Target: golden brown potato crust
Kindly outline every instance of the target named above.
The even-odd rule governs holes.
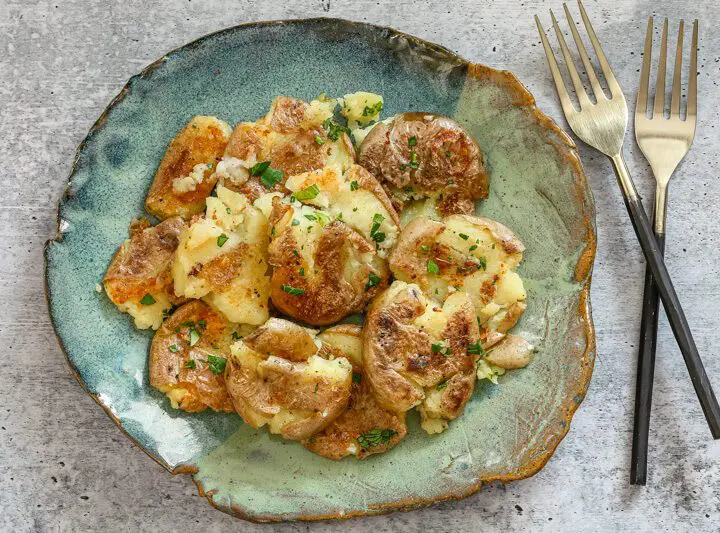
[[[205,199],[209,196],[217,181],[214,177],[214,167],[221,158],[229,139],[227,132],[230,126],[213,117],[196,116],[186,125],[170,144],[161,162],[147,196],[145,205],[148,212],[160,219],[178,215],[186,219],[203,211],[205,207]],[[197,164],[209,164],[213,167],[204,171],[204,178],[193,191],[177,192],[173,187],[173,180],[189,175]]]
[[[302,442],[303,446],[317,454],[330,459],[339,460],[352,454],[360,460],[372,454],[382,453],[394,447],[407,433],[404,413],[396,413],[383,409],[376,401],[372,388],[364,375],[364,365],[359,363],[350,355],[326,343],[323,347],[337,356],[345,356],[353,365],[353,383],[348,407],[337,419],[325,429]],[[365,448],[358,443],[358,437],[378,429],[392,431],[392,436],[378,445]],[[359,326],[349,325],[341,325],[326,329],[320,337],[332,333],[354,337],[360,341],[362,331]]]
[[[221,357],[227,361],[233,328],[220,314],[216,313],[206,304],[198,300],[194,300],[182,306],[166,320],[154,336],[150,351],[150,385],[166,393],[179,389],[187,391],[177,402],[178,408],[190,412],[198,412],[210,408],[217,411],[228,412],[235,411],[228,393],[223,372],[215,374],[208,363],[208,356]],[[199,338],[194,345],[190,347],[191,329],[199,334]]]
[[[254,123],[241,123],[236,126],[225,151],[225,155],[242,160],[269,161],[271,168],[283,171],[283,179],[272,188],[266,187],[257,176],[249,178],[245,183],[237,185],[227,181],[224,186],[247,195],[251,202],[263,194],[273,191],[287,192],[284,186],[287,177],[323,168],[331,157],[335,144],[328,138],[324,129],[318,125],[306,128],[302,120],[309,105],[301,99],[282,96],[275,99],[268,114]],[[354,149],[348,136],[343,132],[337,143],[350,158],[354,160]]]
[[[478,340],[479,332],[474,310],[469,299],[449,314],[434,302],[425,299],[418,287],[397,281],[374,301],[367,315],[363,335],[363,343],[366,373],[379,402],[384,408],[398,412],[404,412],[421,403],[430,389],[440,386],[443,418],[452,419],[458,416],[471,395],[474,387],[475,357],[468,354],[468,346]],[[440,335],[442,342],[438,350],[438,342],[416,320],[426,312],[428,305],[433,313],[443,313],[447,315],[445,325]]]
[[[488,177],[484,164],[484,156],[477,142],[458,124],[449,118],[429,113],[403,113],[396,116],[389,124],[379,123],[369,133],[360,147],[359,163],[375,175],[388,190],[398,210],[411,198],[428,197],[438,197],[437,211],[443,216],[459,213],[469,214],[474,211],[474,201],[487,198],[489,189]]]
[[[342,379],[319,372],[313,372],[306,361],[301,360],[300,354],[307,353],[308,342],[314,342],[314,337],[309,331],[291,322],[279,319],[270,319],[267,323],[240,342],[244,357],[232,356],[228,362],[227,387],[236,409],[247,424],[258,428],[274,416],[289,412],[293,416],[273,431],[290,440],[302,440],[323,429],[341,414],[346,407],[350,398],[351,378],[349,371]],[[299,350],[288,359],[270,353],[276,348],[294,334],[298,339],[295,343]]]
[[[318,240],[312,245],[298,242],[296,229],[290,224],[278,224],[269,248],[269,262],[273,269],[271,280],[271,300],[277,309],[291,317],[313,325],[324,325],[333,323],[353,313],[361,312],[369,301],[387,284],[389,273],[385,261],[377,261],[374,266],[360,260],[359,255],[375,253],[375,246],[341,221],[333,221],[323,226]],[[283,218],[290,207],[276,202],[271,221]],[[315,246],[311,252],[314,260],[311,266],[300,250],[305,246]],[[368,288],[369,277],[371,272],[380,279],[377,285]],[[288,292],[288,286],[303,292],[301,295]]]
[[[166,293],[171,302],[179,303],[180,299],[175,297],[169,267],[174,253],[177,248],[180,234],[185,229],[185,222],[179,217],[172,217],[151,228],[146,218],[133,222],[130,227],[130,240],[122,244],[111,261],[103,281],[106,292],[113,303],[121,304],[130,300],[139,301],[147,294]]]

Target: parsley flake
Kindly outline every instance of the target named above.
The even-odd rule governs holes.
[[[478,355],[482,356],[485,355],[485,351],[482,346],[480,342],[478,341],[479,342],[469,344],[467,348],[467,353],[471,355]]]
[[[227,359],[222,357],[212,355],[208,355],[207,361],[206,361],[209,367],[213,374],[220,374],[224,372],[226,367]]]
[[[168,348],[170,351],[170,352],[174,353],[178,352],[180,348],[177,345],[173,344],[168,347]]]
[[[438,265],[432,260],[428,260],[427,263],[427,269],[428,273],[436,274],[440,274],[440,270]]]
[[[155,304],[156,302],[155,298],[149,293],[146,293],[145,295],[140,301],[141,304],[146,306]]]
[[[375,272],[370,272],[369,275],[369,279],[366,285],[366,290],[368,290],[373,287],[379,285],[381,278],[374,273]]]
[[[450,380],[444,380],[436,385],[436,389],[438,390],[442,390],[446,388],[448,385],[448,381]]]
[[[315,143],[319,145],[322,145],[326,142],[321,137],[317,136],[314,139]]]
[[[469,238],[470,237],[466,234],[461,233],[460,232],[459,237],[464,240],[468,240]]]
[[[357,441],[363,449],[367,449],[384,445],[388,443],[397,433],[393,430],[388,428],[375,428],[358,436]]]
[[[217,246],[220,247],[221,247],[226,243],[229,238],[225,233],[222,233],[221,235],[217,237]]]
[[[270,165],[270,161],[263,161],[256,164],[251,167],[249,172],[251,176],[260,176],[268,169]]]
[[[320,192],[319,187],[315,184],[314,184],[302,190],[295,193],[295,198],[301,201],[304,200],[308,200],[316,198]]]
[[[359,183],[356,181],[351,181],[350,186],[351,191],[355,191],[359,189]]]
[[[197,329],[193,326],[189,328],[189,336],[188,341],[190,346],[194,346],[199,340],[200,338],[200,334]]]
[[[408,140],[408,146],[416,146],[417,144],[417,139],[415,136],[411,136]]]
[[[190,369],[196,369],[197,366],[196,363],[195,359],[189,359],[184,363],[184,367]]]
[[[293,296],[299,296],[305,294],[305,289],[299,288],[294,287],[288,284],[285,284],[281,285],[281,290]]]

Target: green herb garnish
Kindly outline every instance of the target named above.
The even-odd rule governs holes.
[[[314,184],[302,190],[295,193],[295,197],[300,201],[304,200],[308,200],[316,198],[320,192],[319,187],[315,184]]]
[[[411,136],[408,140],[408,146],[416,146],[417,144],[417,139],[415,136]]]
[[[172,345],[171,345],[167,348],[171,351],[170,352],[174,353],[178,352],[180,348],[176,345],[174,344]]]
[[[376,114],[381,112],[383,108],[383,101],[378,101],[377,103],[371,106],[365,106],[362,113],[363,116],[373,116]]]
[[[268,169],[270,165],[270,161],[263,161],[256,164],[251,167],[249,172],[251,176],[260,176]]]
[[[189,346],[193,346],[198,342],[200,338],[200,334],[197,329],[193,326],[189,328]]]
[[[300,221],[297,219],[293,219],[291,224],[292,226],[296,226],[300,224]]]
[[[146,306],[155,304],[156,302],[155,298],[149,293],[147,293],[140,301],[141,304]]]
[[[270,189],[274,188],[277,184],[281,182],[284,176],[283,171],[270,168],[267,168],[262,174],[260,178],[261,183],[267,188]]]
[[[436,389],[438,390],[442,390],[446,388],[448,385],[448,381],[450,380],[444,380],[436,385]]]
[[[358,384],[360,383],[362,378],[361,374],[352,373],[352,382],[356,384]]]
[[[350,186],[351,191],[355,191],[359,189],[359,183],[356,181],[351,181]]]
[[[382,279],[373,272],[369,272],[369,279],[366,285],[366,290],[368,290],[373,287],[376,286],[380,283],[381,280]]]
[[[367,449],[387,444],[397,433],[393,430],[388,428],[383,429],[379,428],[375,428],[367,432],[362,434],[357,437],[357,441],[363,449]]]
[[[226,243],[229,238],[225,233],[222,233],[221,235],[217,237],[217,246],[220,247],[221,247]]]
[[[478,264],[478,269],[487,270],[487,261],[485,257],[483,256],[478,259],[479,263]]]
[[[420,248],[421,251],[425,253],[429,252],[430,247],[428,246],[430,245],[421,245]]]
[[[371,227],[370,232],[371,239],[377,243],[380,243],[384,241],[386,236],[384,232],[378,231],[382,223],[386,219],[382,214],[376,213],[373,218],[373,223]]]
[[[220,374],[224,372],[226,367],[227,359],[222,357],[212,355],[208,355],[207,361],[206,361],[209,367],[213,374]]]
[[[428,273],[436,274],[440,274],[440,270],[437,264],[432,260],[428,260],[427,263],[427,269]]]
[[[467,353],[471,355],[478,355],[482,356],[486,353],[482,346],[480,342],[478,341],[479,342],[469,344],[467,348]]]
[[[470,237],[466,234],[461,233],[460,232],[459,237],[464,240],[468,240],[469,238]]]
[[[281,289],[285,292],[293,296],[299,296],[305,294],[305,289],[300,288],[296,288],[288,284],[283,284],[282,286],[281,284]]]
[[[473,245],[468,249],[471,251],[477,250],[478,246],[474,244],[475,245]]]
[[[315,143],[317,143],[318,145],[322,145],[326,142],[321,137],[317,136],[314,139]]]
[[[196,366],[196,361],[193,359],[189,359],[184,363],[184,367],[190,369],[196,369],[197,365]]]

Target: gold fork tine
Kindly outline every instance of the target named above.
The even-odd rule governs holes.
[[[679,24],[675,62],[673,76],[673,83],[671,99],[671,117],[675,116],[679,118],[680,110],[680,103],[682,75],[682,61],[683,49],[684,27],[684,22],[682,19]]]
[[[600,97],[605,95],[596,75],[584,44],[577,30],[573,19],[566,4],[564,2],[563,7],[577,47],[596,99],[599,99]]]
[[[578,98],[580,102],[581,109],[591,104],[585,90],[576,68],[574,61],[570,53],[565,40],[554,13],[550,10],[553,26],[558,39],[563,56]]]
[[[665,101],[666,68],[667,58],[667,45],[668,19],[665,18],[663,26],[663,30],[661,42],[660,52],[655,90],[653,113],[653,118],[663,118]]]
[[[622,91],[614,75],[600,43],[591,24],[581,0],[578,0],[579,9],[587,32],[596,54],[612,96],[621,95]]]
[[[698,37],[698,20],[696,19],[693,25],[693,29],[689,79],[688,90],[687,115],[687,119],[695,119],[697,114],[697,59]]]
[[[649,86],[650,69],[651,63],[653,34],[653,17],[649,16],[644,48],[644,56],[641,70],[640,83],[640,88],[637,96],[636,107],[636,115],[646,117]]]
[[[549,66],[564,113],[568,116],[574,114],[575,110],[561,74],[553,52],[547,39],[545,32],[537,15],[535,15],[535,19]]]

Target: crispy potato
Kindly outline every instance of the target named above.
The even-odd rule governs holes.
[[[214,170],[215,166],[220,160],[228,143],[232,129],[227,123],[214,117],[204,116],[195,116],[181,131],[170,144],[160,164],[146,198],[145,205],[148,212],[159,219],[163,219],[173,216],[180,216],[187,219],[203,211],[206,199],[214,188],[217,180]]]
[[[151,345],[149,367],[151,386],[166,394],[173,408],[179,409],[189,412],[198,412],[210,408],[216,411],[234,412],[233,406],[225,385],[224,371],[229,352],[232,335],[235,329],[223,316],[215,312],[203,302],[195,300],[182,306],[165,321],[154,337]]]
[[[436,202],[438,212],[443,216],[454,214],[469,214],[474,212],[474,201],[486,198],[489,190],[488,176],[484,166],[484,156],[477,142],[458,124],[449,118],[429,113],[402,113],[390,120],[381,122],[374,126],[364,138],[359,151],[359,163],[373,174],[386,187],[398,212],[410,201],[431,197]]]
[[[275,99],[268,114],[255,122],[239,123],[234,130],[222,161],[218,167],[218,177],[225,186],[245,194],[253,202],[262,194],[273,191],[287,192],[283,184],[289,176],[322,168],[329,164],[336,164],[346,170],[354,161],[355,152],[347,133],[330,134],[337,140],[329,138],[325,121],[332,118],[336,102],[332,100],[314,100],[309,104],[299,99],[280,96]],[[260,176],[250,176],[250,170],[258,163],[268,161],[271,169],[282,171],[282,179],[272,186]]]
[[[326,352],[320,351],[321,343],[315,339],[315,332],[281,319],[272,318],[249,336],[233,344],[226,377],[228,390],[237,411],[246,423],[256,428],[267,424],[271,432],[292,440],[303,440],[324,429],[343,412],[349,401],[352,378],[352,367],[346,358],[325,359]],[[311,354],[308,347],[312,344],[316,345]],[[298,351],[288,351],[294,346]]]
[[[358,165],[352,165],[344,172],[338,165],[330,165],[322,169],[293,176],[287,180],[286,186],[298,199],[302,203],[326,210],[332,217],[342,221],[368,240],[376,243],[377,253],[384,258],[396,242],[400,226],[400,220],[387,195],[377,180],[366,170]],[[308,191],[314,191],[309,195],[302,194]]]
[[[513,327],[526,308],[526,293],[521,279],[515,271],[522,259],[523,245],[511,230],[499,223],[483,217],[454,215],[438,221],[420,217],[410,222],[404,229],[389,259],[390,267],[396,278],[411,283],[417,283],[423,291],[442,302],[453,291],[463,291],[469,294],[481,325],[481,337],[486,348],[499,341],[508,330]]]
[[[386,291],[375,299],[367,315],[363,333],[363,355],[365,359],[365,372],[380,405],[389,410],[402,413],[418,405],[422,420],[421,425],[429,434],[445,430],[448,422],[460,415],[474,388],[476,355],[467,350],[479,340],[479,330],[473,307],[468,295],[460,292],[450,295],[443,305],[427,298],[417,285],[396,281]]]
[[[327,212],[302,205],[298,202],[284,203],[276,199],[270,219],[273,229],[273,235],[269,248],[269,262],[273,268],[270,284],[271,299],[275,307],[286,315],[309,324],[322,325],[333,323],[353,313],[360,312],[378,291],[387,286],[389,275],[386,261],[377,254],[374,244],[341,220],[332,220]]]
[[[520,336],[509,334],[489,350],[484,359],[489,364],[508,370],[522,368],[528,365],[534,351],[534,346]]]
[[[269,316],[268,302],[270,290],[267,255],[268,237],[267,220],[260,210],[251,205],[244,196],[219,185],[217,189],[217,197],[208,197],[206,215],[195,219],[181,236],[176,256],[172,266],[175,293],[190,298],[202,298],[232,322],[255,325],[263,324]]]
[[[172,217],[152,228],[146,219],[132,224],[130,230],[131,237],[123,243],[113,257],[103,280],[104,289],[110,299],[120,311],[129,313],[134,319],[136,327],[140,329],[159,328],[166,313],[176,304],[181,303],[182,299],[175,296],[170,273],[170,265],[179,241],[179,236],[185,228],[185,222],[179,217]]]
[[[348,407],[338,418],[322,431],[302,441],[303,446],[316,454],[335,460],[339,460],[350,455],[362,459],[370,455],[384,452],[395,446],[407,433],[404,413],[396,413],[383,409],[377,402],[367,379],[363,379],[364,372],[361,327],[353,325],[340,325],[324,330],[317,338],[323,342],[323,348],[337,357],[344,356],[351,362],[353,370],[353,383]]]

